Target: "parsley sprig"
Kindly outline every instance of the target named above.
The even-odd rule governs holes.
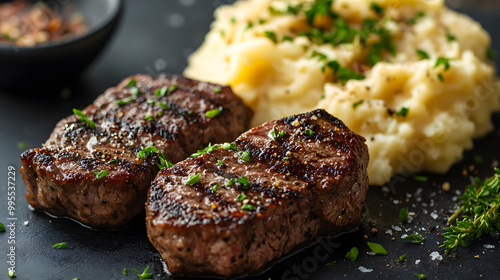
[[[445,247],[445,253],[454,252],[458,246],[467,247],[471,238],[480,238],[483,234],[500,233],[500,215],[499,211],[500,203],[500,169],[496,167],[494,176],[483,181],[476,177],[474,183],[466,187],[465,193],[458,198],[462,201],[458,204],[462,206],[452,215],[448,221],[448,226],[457,220],[456,225],[447,227],[443,235],[446,239],[441,247]],[[457,219],[460,214],[463,215],[463,219]]]

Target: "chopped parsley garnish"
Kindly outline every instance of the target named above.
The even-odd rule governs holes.
[[[130,270],[134,271],[140,279],[153,279],[153,273],[148,273],[149,267],[150,266],[147,266],[144,271],[140,274],[135,268],[130,268]],[[122,273],[125,275],[128,275],[128,272],[126,268],[125,268]]]
[[[238,183],[239,182],[241,185],[242,183],[243,189],[247,189],[249,187],[249,183],[247,178],[244,176],[241,177],[236,179]]]
[[[136,97],[140,95],[141,93],[138,87],[131,87],[130,90],[131,94]]]
[[[353,109],[354,109],[358,106],[362,104],[364,101],[365,100],[361,100],[359,101],[354,103],[353,105]]]
[[[426,238],[423,238],[420,234],[416,233],[409,235],[405,237],[405,239],[410,241],[415,244],[419,244],[423,242]]]
[[[319,21],[323,18],[328,17],[332,18],[335,16],[331,9],[333,1],[334,0],[316,0],[309,9],[305,11],[306,18],[310,25],[314,26],[315,22]]]
[[[209,153],[221,147],[218,145],[211,145],[211,143],[209,143],[207,147],[206,147],[202,150],[197,150],[197,152],[190,155],[190,157],[197,157],[202,155],[206,153]]]
[[[246,162],[249,162],[251,160],[251,156],[249,151],[240,151],[235,154],[242,160]]]
[[[283,161],[289,161],[290,159],[290,157],[285,157],[284,156]]]
[[[145,148],[142,150],[138,152],[138,154],[139,158],[144,159],[148,157],[153,153],[158,153],[158,151],[154,146],[150,146],[150,147]]]
[[[146,102],[147,104],[151,104],[155,105],[156,103],[156,101],[151,99],[147,99]]]
[[[336,261],[332,261],[325,264],[328,266],[331,266],[336,265]]]
[[[408,220],[409,212],[407,208],[402,208],[399,213],[399,219],[401,222],[401,223],[409,221]]]
[[[26,149],[28,147],[28,143],[23,141],[21,141],[17,143],[17,147],[20,149]]]
[[[416,181],[422,182],[426,182],[428,181],[428,177],[426,176],[418,175],[414,175],[413,178]]]
[[[286,35],[282,37],[282,41],[284,42],[286,41],[293,42],[293,37]]]
[[[428,59],[431,57],[427,54],[428,53],[424,51],[419,49],[419,50],[416,51],[417,55],[418,55],[420,60]]]
[[[113,159],[109,161],[108,160],[108,164],[111,164],[117,162],[117,161],[116,157],[115,159]]]
[[[209,118],[213,118],[217,116],[222,110],[222,107],[221,107],[214,109],[210,110],[205,113],[205,116]]]
[[[398,111],[396,113],[397,116],[406,117],[409,111],[409,108],[405,107],[403,107]]]
[[[178,85],[176,84],[172,84],[169,89],[169,93],[171,93],[175,91],[178,87]]]
[[[96,127],[94,122],[85,115],[82,111],[75,108],[74,107],[73,112],[74,114],[79,117],[78,121],[83,121],[87,122],[87,123],[91,129],[95,129]]]
[[[232,178],[228,181],[227,186],[229,187],[233,185],[234,185],[235,181],[235,178]]]
[[[220,165],[226,164],[222,161],[220,160],[219,160],[217,160],[217,164]]]
[[[455,41],[456,39],[456,38],[453,34],[448,31],[447,30],[446,35],[447,40],[451,42],[451,41]]]
[[[379,5],[376,3],[372,2],[370,5],[370,9],[374,11],[379,17],[383,15],[384,13],[384,8]]]
[[[145,115],[144,120],[152,122],[154,121],[154,116],[150,115],[147,116],[146,117]]]
[[[452,215],[448,221],[449,226],[462,214],[463,218],[457,220],[456,225],[447,227],[443,235],[446,239],[440,247],[446,247],[445,252],[455,251],[458,245],[467,247],[471,238],[478,238],[485,234],[496,234],[500,232],[500,217],[499,213],[500,205],[500,168],[494,168],[495,174],[490,178],[483,181],[476,177],[473,184],[466,187],[463,195],[459,196],[460,202],[460,208]]]
[[[63,249],[67,248],[67,244],[64,242],[60,242],[62,243],[57,243],[52,246],[52,248],[59,249]]]
[[[271,31],[265,31],[264,34],[267,38],[271,40],[272,42],[277,43],[277,38],[275,33]]]
[[[254,206],[250,204],[243,204],[241,208],[242,210],[246,210],[250,211],[254,210]]]
[[[312,129],[308,128],[309,129],[306,129],[304,133],[308,136],[310,136],[314,135],[314,131]]]
[[[352,261],[355,261],[357,258],[359,254],[358,248],[357,247],[353,247],[347,252],[348,253],[344,256],[348,259]]]
[[[266,23],[266,20],[264,19],[260,19],[259,18],[258,23],[262,25],[262,24]]]
[[[491,60],[495,59],[496,57],[496,53],[490,46],[488,49],[487,47],[486,53],[486,57]]]
[[[230,20],[232,24],[235,24],[236,22],[236,18],[235,17],[231,17],[231,20]]]
[[[136,82],[137,83],[135,79],[133,78],[131,78],[128,83],[127,83],[125,87],[136,86]]]
[[[421,280],[426,279],[426,275],[425,274],[421,274],[415,273],[413,274],[418,277],[419,280]]]
[[[169,109],[168,104],[167,106],[164,102],[160,102],[159,105],[162,109],[167,110]]]
[[[245,199],[250,198],[247,196],[243,193],[242,193],[238,195],[237,200],[239,202],[243,201]]]
[[[221,147],[226,150],[238,150],[238,148],[235,142],[227,143],[227,142],[223,144],[222,145]]]
[[[108,174],[109,174],[109,171],[105,170],[100,171],[96,170],[91,171],[93,172],[95,176],[96,174],[96,180],[98,180],[104,177]]]
[[[156,97],[161,97],[165,96],[169,89],[169,87],[165,86],[161,88],[156,91],[155,94]]]
[[[356,80],[360,80],[365,79],[365,75],[362,74],[350,69],[345,67],[341,67],[338,72],[338,80],[343,84],[344,84],[349,80],[353,79]]]
[[[350,69],[346,67],[343,67],[335,60],[331,61],[330,61],[325,65],[333,71],[334,77],[335,75],[340,83],[345,84],[349,79],[361,80],[365,78],[365,75],[362,74]]]
[[[443,73],[438,73],[437,78],[438,76],[438,79],[442,82],[444,82],[444,78],[442,74]]]
[[[407,254],[402,254],[404,255],[399,256],[398,261],[400,262],[404,262],[406,259]]]
[[[187,185],[193,185],[199,183],[199,181],[200,173],[198,173],[193,175],[193,174],[189,176],[185,183]]]
[[[289,4],[286,11],[288,14],[297,15],[299,14],[303,7],[303,5],[304,4],[300,3],[296,5],[293,5]]]
[[[275,15],[279,15],[284,14],[284,12],[279,10],[272,6],[268,6],[268,9],[271,14]]]
[[[222,87],[216,87],[212,88],[212,91],[215,93],[222,93]]]
[[[416,23],[418,19],[419,19],[425,16],[425,13],[421,11],[420,11],[418,12],[417,12],[415,16],[410,18],[407,20],[407,24],[412,25]]]
[[[270,131],[269,134],[274,141],[276,141],[281,138],[282,138],[287,134],[286,131],[282,131],[276,132],[276,130],[274,129]]]
[[[13,270],[8,270],[8,276],[11,278],[16,278],[17,277],[14,272]]]
[[[436,62],[433,68],[437,68],[440,65],[444,65],[444,71],[446,71],[450,68],[450,64],[449,63],[450,59],[449,58],[439,57]]]
[[[220,30],[219,32],[222,38],[223,37],[224,39],[225,35],[225,31],[224,30]]]
[[[325,54],[318,52],[315,50],[313,50],[311,56],[311,58],[318,57],[318,61],[326,60],[327,58],[327,56]]]
[[[215,191],[218,189],[219,185],[220,184],[216,183],[212,186],[212,190]]]
[[[158,155],[160,162],[158,163],[156,163],[158,167],[160,170],[165,168],[169,168],[173,166],[173,163],[172,163],[167,160],[166,159],[162,152],[161,153],[159,150]]]
[[[368,242],[367,243],[367,244],[371,250],[377,254],[383,255],[387,255],[388,253],[385,248],[381,245],[376,243]]]
[[[132,98],[118,100],[116,103],[118,106],[123,106],[127,104],[133,100],[135,99],[131,97]]]
[[[246,28],[247,29],[249,29],[253,27],[255,25],[251,22],[248,22]]]
[[[0,232],[5,232],[6,231],[5,227],[3,223],[0,223]]]

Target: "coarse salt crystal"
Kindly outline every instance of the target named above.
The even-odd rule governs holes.
[[[373,271],[373,269],[369,269],[363,266],[359,266],[358,268],[361,272],[365,273],[369,273]]]
[[[431,253],[430,256],[432,260],[436,260],[437,259],[439,261],[443,260],[443,257],[438,253],[440,252],[435,251]]]

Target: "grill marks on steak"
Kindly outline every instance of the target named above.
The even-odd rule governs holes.
[[[320,234],[331,234],[356,225],[359,221],[368,185],[367,171],[368,153],[364,138],[352,132],[340,121],[322,110],[311,112],[266,123],[243,134],[234,142],[240,151],[220,148],[195,158],[186,159],[170,168],[159,172],[149,192],[146,219],[149,239],[161,254],[172,274],[214,274],[232,276],[259,271],[267,264]],[[188,177],[199,173],[199,182],[192,185],[185,184]],[[241,160],[241,153],[245,151],[249,152],[251,158],[248,162]],[[231,179],[241,179],[231,186],[227,186]],[[281,137],[273,139],[271,132]],[[250,210],[244,210],[245,205],[251,205]],[[242,192],[247,198],[241,199]]]
[[[96,124],[93,130],[89,124],[73,115],[60,121],[43,147],[26,151],[21,156],[23,166],[21,170],[27,189],[27,200],[35,209],[48,212],[55,215],[74,218],[91,227],[117,227],[122,226],[139,213],[143,211],[148,189],[158,170],[156,154],[144,159],[137,158],[138,152],[145,147],[154,146],[165,155],[166,159],[173,162],[180,161],[210,142],[231,141],[247,128],[252,114],[251,110],[245,106],[240,98],[233,94],[230,88],[192,80],[179,76],[153,78],[147,75],[137,75],[123,81],[115,88],[109,89],[82,112]],[[156,96],[156,91],[165,87],[171,88],[174,84],[178,88],[166,92],[165,96]],[[207,111],[218,108],[222,109],[218,115],[212,118],[205,116]],[[104,170],[110,173],[98,180],[96,173]],[[137,82],[135,86],[126,86],[132,78]],[[129,102],[121,106],[116,103],[121,100]],[[139,88],[140,94],[134,95],[135,87]]]

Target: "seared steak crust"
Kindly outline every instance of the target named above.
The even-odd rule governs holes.
[[[228,149],[228,144],[197,157],[184,160],[170,168],[161,170],[150,188],[146,211],[146,222],[149,239],[165,260],[170,272],[174,274],[217,274],[227,277],[260,271],[267,264],[319,235],[334,233],[356,225],[359,221],[368,185],[367,171],[368,153],[364,138],[352,132],[340,121],[322,110],[310,112],[266,123],[243,134],[235,142],[238,150]],[[199,173],[199,181],[193,180]]]
[[[158,159],[156,154],[143,158],[138,158],[138,152],[146,147],[153,146],[163,153],[168,161],[177,162],[187,157],[193,152],[211,142],[230,141],[234,139],[248,127],[252,112],[245,106],[240,98],[233,94],[230,88],[192,80],[179,76],[161,76],[156,78],[146,75],[137,75],[123,81],[115,88],[111,88],[97,98],[95,102],[82,111],[95,125],[94,129],[91,124],[73,115],[60,121],[43,147],[26,151],[21,156],[23,166],[21,170],[27,189],[27,200],[36,209],[60,216],[71,217],[91,227],[120,227],[144,210],[144,206],[147,196],[147,190],[159,169],[156,164]],[[221,109],[219,115],[207,117],[206,111]],[[97,178],[101,171],[110,172],[101,178]]]

